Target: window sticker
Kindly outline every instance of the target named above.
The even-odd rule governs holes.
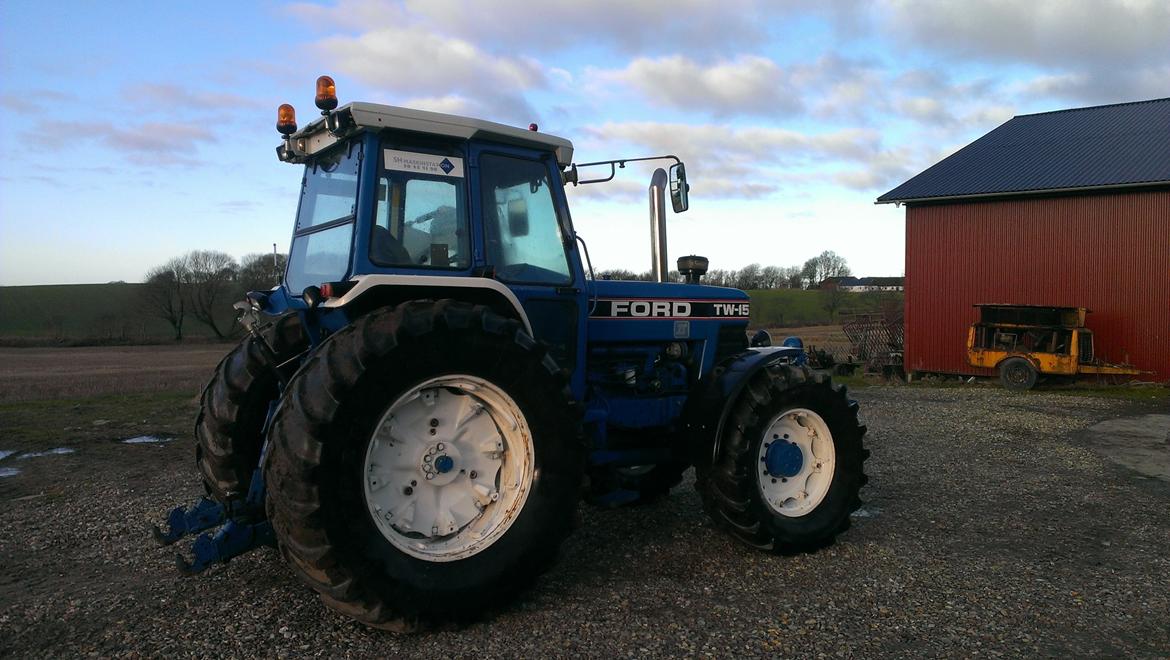
[[[400,171],[447,177],[464,178],[463,158],[386,149],[384,153],[385,170]]]

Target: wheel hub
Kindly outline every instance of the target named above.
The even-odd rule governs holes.
[[[812,410],[799,408],[780,412],[766,427],[764,436],[759,442],[757,481],[760,493],[765,504],[776,513],[788,517],[798,517],[810,513],[821,503],[828,492],[834,475],[835,448],[831,431],[821,416]]]
[[[770,442],[765,455],[765,464],[768,474],[773,477],[794,477],[800,473],[804,464],[804,456],[799,446],[784,439],[780,439]]]
[[[511,524],[527,496],[532,477],[533,461],[530,436],[522,414],[508,395],[491,384],[473,376],[446,376],[430,380],[403,394],[390,406],[373,433],[367,450],[365,496],[371,514],[386,539],[409,554],[432,561],[450,561],[474,554],[494,541]]]

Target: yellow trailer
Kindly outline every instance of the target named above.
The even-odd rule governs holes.
[[[1055,307],[1026,305],[980,304],[980,321],[969,328],[967,343],[968,362],[971,366],[997,369],[1004,387],[1015,390],[1026,390],[1034,386],[1041,374],[1074,377],[1081,374],[1114,375],[1139,375],[1140,371],[1129,366],[1104,363],[1095,358],[1092,331],[1085,327],[1085,319],[1090,310],[1080,307]]]

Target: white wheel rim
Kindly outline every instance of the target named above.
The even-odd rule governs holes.
[[[461,560],[483,551],[503,536],[523,508],[532,485],[534,469],[533,442],[525,417],[513,399],[496,385],[472,375],[457,374],[432,378],[410,389],[389,406],[374,430],[366,452],[363,473],[365,502],[380,532],[396,548],[416,558],[436,562]]]
[[[834,476],[835,448],[831,432],[821,416],[809,409],[797,408],[784,411],[771,420],[759,445],[756,475],[760,493],[764,502],[774,512],[785,517],[798,517],[806,515],[816,509],[828,493]],[[780,460],[785,457],[791,460]]]

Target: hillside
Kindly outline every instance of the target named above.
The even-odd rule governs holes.
[[[10,343],[25,341],[49,341],[65,343],[154,343],[171,341],[173,336],[170,326],[163,320],[150,316],[140,303],[142,285],[131,283],[21,286],[0,287],[0,339]],[[184,324],[184,337],[205,341],[214,338],[213,332],[192,318],[188,318]],[[233,314],[229,304],[224,311],[224,320],[230,320]]]
[[[111,283],[105,284],[55,285],[0,287],[0,340],[10,343],[33,342],[90,343],[155,343],[172,341],[172,332],[167,323],[148,314],[140,303],[142,284]],[[844,294],[834,319],[826,309],[827,292],[778,289],[749,291],[752,298],[751,327],[800,327],[834,324],[841,314],[881,311],[883,304],[901,306],[902,295],[898,293],[870,293]],[[195,341],[206,341],[214,338],[210,330],[189,316],[184,325],[184,336]],[[231,305],[224,305],[224,321],[232,319]]]
[[[840,306],[832,317],[826,307],[829,293],[821,290],[775,289],[771,290],[753,290],[748,292],[752,299],[751,314],[751,327],[799,327],[835,324],[843,314],[866,313],[877,313],[889,305],[901,309],[903,293],[886,292],[840,293]]]

